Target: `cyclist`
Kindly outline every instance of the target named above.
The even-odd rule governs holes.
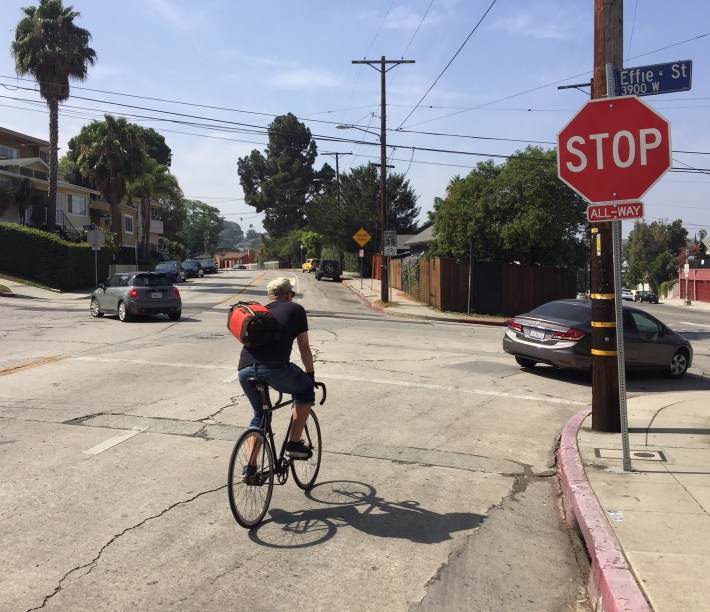
[[[292,459],[309,459],[313,452],[301,441],[301,436],[315,399],[314,386],[315,382],[313,357],[308,338],[308,324],[305,308],[293,301],[295,295],[294,286],[290,278],[280,277],[270,281],[267,285],[267,293],[270,300],[266,307],[272,312],[283,328],[281,337],[266,345],[249,348],[243,347],[239,358],[238,373],[240,383],[253,408],[253,417],[250,424],[250,428],[262,428],[263,414],[260,391],[246,382],[247,377],[257,376],[265,379],[271,387],[277,391],[294,396],[293,423],[289,440],[286,445],[285,454]],[[290,361],[290,356],[295,339],[305,371]],[[252,456],[256,456],[258,449],[252,449]],[[252,475],[245,469],[245,477]]]

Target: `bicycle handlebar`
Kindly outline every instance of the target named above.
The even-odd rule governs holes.
[[[317,390],[319,387],[322,391],[322,398],[319,403],[320,405],[324,404],[326,400],[327,392],[325,384],[321,382],[314,382],[314,386]],[[278,398],[275,402],[271,403],[271,410],[282,406],[283,393],[281,391],[277,391],[278,393]],[[268,385],[267,387],[267,393],[268,391]]]
[[[319,403],[321,406],[326,400],[326,398],[327,392],[325,384],[321,382],[314,382],[314,386],[317,390],[317,388],[321,388],[322,390],[322,398],[320,402]]]

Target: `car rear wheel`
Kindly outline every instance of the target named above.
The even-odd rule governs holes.
[[[517,356],[515,356],[515,359],[518,364],[522,367],[526,368],[530,368],[534,367],[537,363],[535,360],[523,357]]]
[[[121,322],[127,322],[131,320],[131,315],[127,308],[125,302],[121,301],[118,306],[118,317]]]
[[[683,348],[676,350],[671,360],[669,368],[665,371],[666,375],[672,378],[680,378],[687,372],[688,366],[688,352]]]
[[[103,317],[104,312],[101,312],[98,300],[94,297],[92,297],[90,305],[90,314],[94,317]]]
[[[168,314],[170,320],[175,321],[179,320],[179,319],[181,316],[181,311],[179,311],[177,312]]]

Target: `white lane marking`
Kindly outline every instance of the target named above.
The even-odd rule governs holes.
[[[106,363],[125,363],[141,365],[197,369],[220,370],[231,370],[235,367],[231,365],[196,364],[192,363],[168,362],[160,362],[143,360],[121,359],[116,359],[99,357],[83,356],[72,357],[72,359],[84,361],[88,361]]]
[[[490,390],[470,389],[459,387],[422,383],[400,381],[359,377],[343,375],[322,375],[319,373],[318,378],[342,380],[380,384],[411,387],[426,389],[457,392],[462,393],[478,395],[483,395],[506,398],[571,405],[587,406],[589,402],[585,402],[545,396],[533,395],[524,395]]]
[[[83,452],[83,454],[92,455],[97,455],[114,446],[119,444],[148,429],[148,427],[135,427],[130,430],[128,430],[101,443]]]
[[[370,383],[412,387],[426,389],[458,392],[477,395],[483,395],[531,401],[539,401],[560,404],[586,406],[590,402],[586,402],[536,395],[527,395],[488,390],[470,389],[459,387],[438,385],[425,383],[407,382],[384,379],[375,379],[342,375],[319,375],[319,377]],[[155,362],[140,360],[127,360],[93,357],[84,357],[73,357],[72,359],[110,363],[130,363],[142,365],[199,369],[224,370],[232,370],[234,366],[230,365],[221,365]],[[222,382],[229,383],[234,382],[239,374],[232,374]]]

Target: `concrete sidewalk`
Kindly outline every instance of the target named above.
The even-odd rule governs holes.
[[[710,573],[710,394],[705,390],[626,398],[630,432],[629,441],[632,471],[623,472],[621,435],[595,432],[591,428],[591,408],[585,408],[570,420],[562,433],[559,455],[560,478],[568,519],[582,533],[591,562],[588,590],[596,610],[634,612],[710,611],[710,592],[705,585]],[[374,308],[391,315],[474,323],[505,325],[505,318],[439,312],[415,301],[402,292],[391,290],[389,308],[379,306],[380,282],[355,278],[343,282]],[[688,307],[680,300],[664,300],[665,304],[710,312],[710,304],[694,302]]]

